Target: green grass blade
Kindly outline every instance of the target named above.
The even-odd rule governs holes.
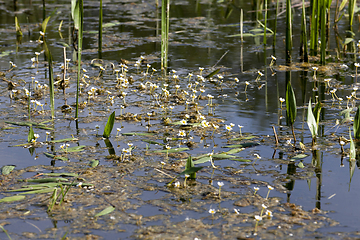
[[[293,124],[295,121],[297,113],[296,103],[296,99],[295,94],[291,85],[290,80],[287,84],[286,94],[286,98],[287,120],[290,125],[294,125]]]
[[[105,138],[109,138],[110,135],[114,125],[115,119],[115,110],[109,117],[106,125],[104,130],[103,137]]]
[[[110,206],[106,208],[100,212],[95,215],[95,217],[97,217],[101,216],[106,215],[114,211],[115,209],[115,207],[111,206]]]
[[[16,196],[5,197],[1,199],[0,198],[0,203],[7,202],[11,202],[23,200],[25,197],[26,196],[18,195],[14,195]]]

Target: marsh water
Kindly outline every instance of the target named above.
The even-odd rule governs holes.
[[[252,1],[172,1],[170,9],[169,66],[165,77],[160,68],[160,8],[151,0],[103,1],[103,6],[103,45],[100,57],[98,51],[98,1],[84,1],[84,38],[82,65],[90,79],[85,79],[80,102],[88,102],[80,111],[78,119],[74,119],[76,83],[76,58],[73,45],[73,25],[70,1],[46,1],[46,17],[53,13],[46,29],[46,41],[53,55],[55,77],[62,78],[63,48],[60,41],[71,45],[66,51],[69,62],[67,89],[55,88],[55,118],[51,121],[48,90],[34,89],[34,80],[41,85],[48,84],[48,66],[43,52],[39,57],[39,63],[33,63],[31,59],[44,48],[38,42],[44,13],[42,1],[22,1],[1,3],[0,40],[0,63],[2,74],[0,101],[0,137],[0,166],[16,165],[12,173],[1,176],[0,195],[1,199],[25,192],[8,192],[34,183],[21,180],[40,179],[48,173],[77,173],[77,177],[59,174],[70,182],[75,181],[62,203],[57,202],[52,210],[48,210],[52,192],[27,194],[24,200],[0,204],[0,224],[8,233],[0,232],[1,239],[35,239],[175,239],[228,239],[252,237],[267,238],[305,238],[324,237],[331,238],[356,237],[360,212],[357,201],[360,197],[359,174],[356,161],[348,161],[349,143],[342,155],[339,137],[348,138],[352,122],[342,121],[341,111],[357,106],[357,98],[347,101],[357,83],[356,70],[354,66],[358,58],[357,52],[338,54],[334,30],[330,31],[327,66],[319,66],[315,58],[308,64],[301,64],[298,56],[301,10],[294,6],[294,32],[293,65],[285,68],[285,13],[278,15],[276,43],[272,45],[273,37],[269,36],[264,48],[263,36],[245,37],[242,43],[239,37],[228,37],[239,32],[240,9],[244,9],[244,32],[248,33],[259,27]],[[233,149],[231,145],[246,143],[251,147],[238,148],[226,158],[214,159],[215,169],[209,161],[195,165],[204,167],[197,174],[196,180],[184,179],[184,175],[177,177],[181,187],[165,185],[185,169],[186,159],[212,153],[218,154]],[[296,95],[298,111],[295,127],[296,142],[295,147],[290,127],[286,125],[286,105],[278,100],[285,97],[286,81],[290,78]],[[307,105],[310,97],[323,103],[316,147],[311,147],[312,138],[306,123]],[[187,117],[194,122],[199,122],[199,114],[219,129],[195,127],[190,129],[175,123]],[[126,63],[131,79],[126,87],[119,87],[112,64],[121,71],[120,63]],[[29,127],[18,124],[27,121],[45,124],[34,126],[34,132],[40,135],[35,145],[27,144]],[[32,107],[29,121],[28,104],[23,88],[29,87],[33,98],[44,104],[44,110]],[[114,128],[108,141],[101,137],[109,116],[114,110],[116,115]],[[263,203],[272,211],[273,217],[259,222],[257,227],[254,217],[260,214]],[[60,147],[66,141],[50,142],[73,137],[69,147],[85,146],[81,152],[68,152]],[[339,36],[344,40],[347,35],[348,20],[345,16],[338,24]],[[274,29],[274,4],[269,4],[268,27]],[[166,143],[172,148],[189,148],[185,151],[164,153],[156,150],[163,150]],[[23,34],[21,39],[16,37],[14,21],[17,15]],[[103,58],[104,72],[91,64],[92,59]],[[221,70],[212,78],[199,83],[198,75],[206,76],[217,69]],[[162,88],[167,88],[176,98],[172,99],[162,97]],[[94,216],[111,205],[116,210],[102,216]],[[151,83],[159,85],[157,98],[148,88]],[[359,22],[355,22],[353,39],[357,42]],[[187,104],[191,99],[191,92],[196,93],[197,104]],[[176,85],[190,94],[177,95]],[[130,155],[123,155],[129,144],[133,144]],[[89,160],[99,160],[99,166],[89,166]],[[275,144],[273,125],[280,140],[279,144]],[[178,137],[182,128],[188,132],[185,138]],[[8,81],[16,84],[10,96]],[[98,89],[94,95],[86,94],[93,86]],[[133,65],[144,56],[139,68]],[[300,149],[299,142],[305,143],[305,150]],[[274,187],[267,198],[269,184]],[[271,67],[272,56],[276,56],[276,62]],[[210,105],[208,95],[215,96]],[[330,91],[336,88],[336,99]],[[231,132],[225,128],[234,123]],[[67,161],[58,159],[54,156],[66,157]],[[218,182],[223,182],[220,195]],[[200,87],[206,91],[200,97]],[[17,66],[11,69],[10,60]],[[356,107],[349,114],[355,115]],[[62,29],[57,31],[62,20]],[[254,187],[260,188],[255,194]],[[194,75],[189,81],[189,73]],[[282,2],[280,12],[284,11]]]

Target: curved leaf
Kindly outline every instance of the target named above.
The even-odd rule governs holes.
[[[115,207],[111,206],[110,206],[106,208],[100,212],[95,215],[95,217],[97,217],[105,215],[110,213],[114,211],[115,209]]]
[[[103,137],[105,138],[109,138],[111,132],[113,128],[115,119],[115,110],[109,117],[106,125],[104,130]]]
[[[295,94],[291,85],[290,80],[287,84],[286,95],[286,102],[287,116],[287,120],[290,125],[294,125],[293,124],[295,121],[297,113],[296,103],[296,99]]]

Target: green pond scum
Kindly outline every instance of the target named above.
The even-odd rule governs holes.
[[[224,0],[183,1],[157,0],[100,1],[90,0],[55,1],[39,0],[27,1],[20,0],[4,3],[0,29],[3,38],[0,47],[0,168],[0,239],[269,239],[358,238],[359,192],[358,181],[360,122],[358,73],[360,48],[358,8],[356,1]]]

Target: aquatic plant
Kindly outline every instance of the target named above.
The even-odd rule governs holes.
[[[169,28],[170,8],[170,0],[162,0],[161,22],[161,69],[162,69],[166,70],[167,66],[168,56],[168,45],[169,41],[168,37],[169,33]]]
[[[295,94],[291,85],[290,81],[288,81],[286,91],[286,111],[287,121],[288,123],[291,127],[293,135],[294,141],[295,143],[296,141],[296,139],[294,130],[294,126],[293,126],[296,119],[297,112],[296,99]]]
[[[115,111],[111,113],[106,124],[104,129],[103,136],[105,138],[109,138],[110,135],[114,125],[115,119]]]

